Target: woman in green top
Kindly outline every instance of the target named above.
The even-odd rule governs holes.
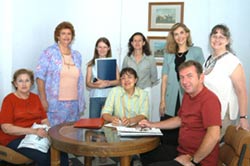
[[[183,95],[183,91],[180,85],[178,73],[178,66],[183,62],[189,60],[193,60],[197,61],[201,64],[205,63],[204,62],[204,58],[203,53],[201,48],[193,46],[191,38],[191,34],[189,28],[185,24],[179,23],[175,23],[172,27],[167,37],[166,53],[164,56],[164,60],[162,70],[161,96],[159,112],[160,110],[161,120],[164,120],[177,115],[182,99]],[[163,134],[169,133],[167,134],[169,135],[165,137],[169,139],[165,142],[168,144],[177,144],[178,136],[178,129],[176,130],[169,130]]]

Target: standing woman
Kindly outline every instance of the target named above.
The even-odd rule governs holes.
[[[177,115],[182,100],[183,94],[183,90],[181,87],[179,79],[178,70],[179,65],[184,62],[189,60],[193,60],[197,61],[201,64],[205,63],[204,62],[204,58],[202,50],[200,47],[193,46],[190,29],[186,25],[182,23],[175,23],[172,27],[167,37],[166,53],[164,56],[164,60],[162,70],[161,94],[160,107],[159,109],[161,117],[161,121],[167,119]],[[164,131],[164,135],[167,134],[166,138],[167,140],[167,144],[177,144],[178,136],[178,129]]]
[[[138,32],[135,32],[130,38],[128,44],[128,52],[123,61],[122,69],[123,68],[130,67],[134,69],[136,72],[138,76],[137,86],[147,91],[149,96],[149,109],[149,119],[152,121],[156,121],[160,119],[158,117],[157,119],[158,112],[154,113],[152,109],[151,90],[152,87],[157,84],[158,79],[156,78],[158,77],[156,63],[155,59],[151,54],[149,44],[145,37],[142,33]]]
[[[41,54],[38,65],[37,65],[35,74],[38,87],[39,94],[43,105],[47,113],[49,121],[52,126],[65,122],[70,121],[75,121],[79,119],[81,114],[84,110],[85,106],[84,95],[83,87],[84,87],[83,75],[81,70],[82,60],[81,54],[77,51],[70,48],[73,40],[75,36],[75,32],[74,28],[72,24],[68,22],[62,22],[55,28],[54,35],[55,44],[49,47]]]
[[[214,26],[210,34],[210,46],[212,50],[212,54],[208,58],[204,64],[204,69],[205,79],[204,84],[218,96],[221,103],[221,113],[222,123],[221,136],[223,136],[227,127],[231,124],[235,124],[235,120],[237,119],[239,113],[240,118],[238,127],[242,127],[244,129],[249,130],[249,126],[247,116],[247,97],[246,80],[242,64],[236,56],[232,53],[231,44],[231,35],[228,27],[224,25],[221,24]]]
[[[89,61],[87,65],[86,84],[87,87],[90,88],[90,104],[89,108],[90,112],[89,111],[90,118],[96,118],[100,117],[102,108],[104,106],[106,98],[111,88],[106,88],[111,86],[115,86],[119,84],[119,70],[117,66],[116,75],[116,80],[108,81],[110,80],[103,80],[97,79],[97,72],[95,66],[95,59],[100,58],[105,58],[112,57],[111,47],[110,43],[108,39],[104,37],[102,37],[97,40],[95,47],[94,56],[91,61]]]

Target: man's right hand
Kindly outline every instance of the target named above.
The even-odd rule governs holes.
[[[152,127],[152,123],[145,119],[142,120],[138,123],[140,127],[147,127],[151,128]]]

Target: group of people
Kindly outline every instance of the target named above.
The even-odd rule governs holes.
[[[241,63],[231,49],[231,36],[227,26],[219,24],[212,29],[209,40],[212,54],[205,61],[201,47],[193,46],[190,29],[184,23],[176,23],[172,27],[167,37],[166,51],[162,68],[162,75],[159,110],[153,110],[152,103],[151,88],[158,82],[155,58],[151,54],[149,44],[144,35],[138,31],[130,37],[128,44],[128,52],[123,61],[121,73],[117,65],[115,80],[102,80],[98,78],[95,66],[95,60],[99,58],[107,58],[112,57],[111,45],[107,38],[101,37],[96,41],[93,58],[87,63],[86,78],[86,87],[90,90],[89,103],[89,114],[90,118],[102,117],[107,121],[117,125],[124,125],[128,126],[138,124],[143,127],[156,127],[161,128],[164,135],[161,138],[161,144],[155,150],[141,155],[142,165],[174,165],[181,166],[201,164],[205,166],[217,165],[219,145],[219,141],[224,134],[228,125],[235,124],[239,113],[240,120],[238,126],[248,130],[249,126],[247,118],[247,96],[245,74]],[[47,137],[47,132],[43,129],[32,129],[33,123],[46,124],[51,127],[64,122],[78,120],[85,109],[84,79],[82,71],[82,58],[79,52],[70,48],[76,34],[73,25],[68,22],[62,22],[55,28],[54,35],[55,44],[42,51],[35,73],[26,69],[19,69],[14,74],[12,83],[16,91],[6,96],[3,101],[0,113],[0,144],[7,146],[25,155],[40,165],[48,165],[50,158],[49,151],[45,154],[35,149],[23,148],[17,148],[23,137],[27,134],[35,134],[41,137]],[[61,152],[61,165],[69,165],[67,153]],[[151,121],[156,111],[160,111],[161,118],[159,122]],[[29,91],[36,80],[39,96]]]

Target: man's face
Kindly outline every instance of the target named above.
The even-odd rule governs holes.
[[[190,66],[190,67],[185,68],[180,71],[179,73],[181,85],[185,91],[187,93],[192,97],[196,96],[201,90],[202,90],[203,86],[204,75],[202,73],[199,77],[198,75],[195,67],[194,66]]]

